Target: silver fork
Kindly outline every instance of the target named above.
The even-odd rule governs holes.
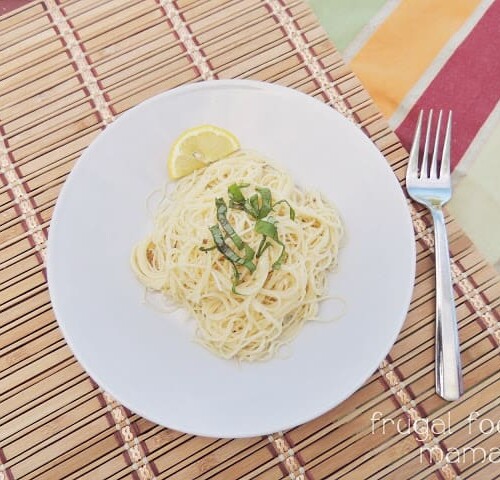
[[[463,386],[459,342],[450,267],[450,261],[447,236],[444,217],[442,207],[451,199],[450,154],[452,113],[449,113],[444,142],[442,150],[441,163],[438,175],[438,155],[442,115],[442,109],[439,114],[436,130],[432,160],[429,168],[428,161],[432,119],[432,110],[430,110],[428,118],[423,155],[419,163],[419,156],[423,111],[420,113],[410,154],[406,180],[406,188],[412,199],[428,208],[432,215],[434,225],[435,245],[436,280],[436,314],[435,367],[436,391],[441,397],[449,401],[458,399],[463,392]]]

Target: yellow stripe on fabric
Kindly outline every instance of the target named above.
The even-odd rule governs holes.
[[[450,38],[472,14],[481,0],[403,0],[367,42],[353,59],[350,66],[358,76],[386,117],[390,117],[412,87],[425,72],[434,59]]]

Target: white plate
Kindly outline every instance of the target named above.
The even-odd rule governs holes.
[[[165,92],[131,109],[106,129],[83,154],[64,185],[51,224],[47,266],[50,291],[55,313],[68,344],[85,369],[103,388],[130,409],[159,424],[185,432],[216,437],[241,437],[258,435],[286,429],[321,415],[350,395],[373,373],[396,339],[408,308],[413,285],[415,257],[413,232],[405,198],[396,179],[380,152],[358,128],[319,101],[290,89],[261,82],[230,80],[199,83]],[[254,364],[238,364],[220,359],[192,341],[194,321],[161,314],[143,303],[143,290],[128,267],[132,246],[151,229],[146,210],[146,197],[166,180],[166,156],[172,142],[184,129],[204,123],[216,124],[237,134],[243,147],[255,149],[289,169],[299,185],[320,189],[338,207],[347,228],[347,242],[340,255],[340,271],[330,276],[330,292],[345,299],[348,311],[338,321],[308,324],[292,344],[290,357]],[[333,315],[332,308],[324,304],[319,315],[325,320]]]

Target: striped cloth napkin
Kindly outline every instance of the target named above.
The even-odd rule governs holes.
[[[500,270],[500,0],[309,0],[319,19],[346,60],[358,76],[406,147],[410,146],[419,109],[436,108],[452,109],[454,113],[452,157],[453,165],[454,193],[449,209],[486,258]]]

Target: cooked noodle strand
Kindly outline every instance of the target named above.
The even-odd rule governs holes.
[[[218,356],[249,361],[266,359],[275,355],[279,348],[294,338],[305,322],[317,318],[319,301],[325,296],[327,273],[336,265],[339,245],[343,232],[342,224],[336,211],[319,193],[298,188],[288,174],[253,152],[243,151],[195,172],[177,182],[172,192],[166,193],[160,201],[154,217],[154,226],[150,235],[137,244],[132,253],[131,265],[139,280],[148,290],[160,292],[176,305],[187,309],[197,322],[197,340]],[[282,248],[274,242],[256,262],[256,270],[252,273],[240,268],[241,277],[237,295],[231,292],[233,271],[231,263],[217,250],[201,251],[200,246],[209,247],[212,243],[209,227],[217,222],[213,199],[220,197],[227,198],[227,190],[232,183],[249,183],[249,196],[255,187],[266,187],[271,190],[273,201],[287,199],[295,211],[295,220],[290,219],[288,206],[284,203],[277,205],[272,215],[277,221],[280,238],[286,246],[287,257],[280,269],[272,270],[272,265],[279,255]],[[256,251],[262,236],[254,231],[255,221],[243,211],[229,209],[226,217],[244,241]]]

